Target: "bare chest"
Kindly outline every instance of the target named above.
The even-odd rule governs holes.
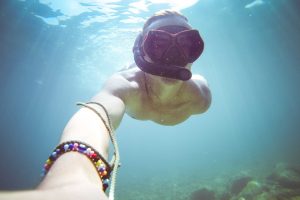
[[[151,120],[157,123],[164,125],[174,125],[180,123],[188,118],[191,114],[191,103],[182,101],[175,100],[168,103],[163,104],[155,103],[145,98],[142,95],[138,98],[134,98],[136,99],[132,101],[127,104],[126,112],[132,117],[141,120]]]

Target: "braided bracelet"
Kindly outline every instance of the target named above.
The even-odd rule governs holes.
[[[89,160],[93,163],[102,181],[102,188],[104,192],[108,187],[111,170],[111,166],[109,164],[103,157],[103,156],[90,146],[82,142],[76,141],[68,141],[58,145],[49,157],[46,162],[43,168],[43,174],[41,175],[45,176],[48,172],[55,161],[63,154],[69,152],[78,152],[87,156]]]

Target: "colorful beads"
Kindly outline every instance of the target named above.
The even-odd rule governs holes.
[[[98,169],[101,164],[102,164],[101,160],[97,160],[99,161],[95,162],[95,165]]]
[[[104,179],[103,182],[103,184],[108,184],[109,183],[109,179]]]
[[[101,179],[103,184],[102,187],[104,191],[105,191],[108,186],[110,173],[111,171],[111,167],[108,163],[97,151],[85,144],[81,142],[74,141],[70,141],[61,144],[54,150],[46,161],[44,166],[42,175],[45,176],[50,169],[56,159],[58,159],[60,155],[64,153],[73,151],[78,152],[85,155],[91,160],[95,167]]]
[[[78,149],[78,145],[79,147],[78,143],[74,143],[73,146],[73,151],[77,151]]]
[[[108,178],[106,179],[102,179],[103,190],[105,191],[109,185],[109,179]]]
[[[104,172],[105,171],[105,167],[100,167],[98,168],[99,172]]]
[[[49,159],[47,159],[46,164],[49,165],[53,162]]]
[[[69,144],[65,144],[64,147],[65,152],[67,152],[69,149]]]
[[[92,150],[90,149],[92,148],[87,148],[85,152],[85,154],[89,156]]]
[[[71,143],[67,145],[69,145],[69,150],[73,150],[74,145],[75,144]]]

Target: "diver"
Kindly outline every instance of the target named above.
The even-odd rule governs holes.
[[[145,22],[142,32],[137,37],[133,49],[135,63],[127,69],[117,72],[106,81],[99,93],[94,96],[89,103],[79,103],[82,107],[70,120],[63,131],[60,143],[51,154],[44,167],[46,175],[40,184],[35,190],[12,192],[0,192],[0,199],[67,199],[87,199],[91,200],[108,199],[105,193],[106,188],[115,181],[116,170],[119,166],[119,158],[117,145],[114,136],[114,130],[118,128],[124,113],[138,120],[150,120],[163,125],[175,125],[184,121],[192,115],[203,113],[209,108],[211,101],[211,94],[207,82],[203,76],[191,73],[192,64],[200,57],[204,48],[204,43],[198,31],[192,28],[186,17],[178,12],[169,10],[164,10],[156,13]],[[114,157],[111,162],[107,162],[110,139],[115,147]],[[114,199],[114,186],[110,185],[109,200]]]

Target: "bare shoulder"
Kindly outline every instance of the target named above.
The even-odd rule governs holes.
[[[208,87],[208,83],[207,81],[202,75],[198,74],[193,74],[192,79],[192,81],[196,83],[199,87]]]
[[[189,85],[195,101],[195,114],[205,112],[209,107],[211,103],[211,94],[207,80],[201,75],[199,74],[194,74],[192,77],[192,78],[189,83]]]
[[[132,68],[124,70],[118,72],[114,74],[105,81],[102,91],[105,92],[112,94],[116,96],[124,98],[129,95],[132,95],[132,92],[138,91],[142,84],[141,81],[141,71],[137,68]]]
[[[118,72],[114,74],[106,80],[101,89],[92,99],[92,101],[98,102],[105,106],[112,120],[113,128],[117,128],[121,121],[123,115],[126,109],[128,109],[129,102],[139,94],[140,86],[141,85],[139,80],[140,76],[138,70],[134,70],[130,69],[131,70],[126,70]]]
[[[119,71],[116,75],[121,77],[128,81],[128,83],[135,84],[140,84],[141,79],[143,75],[143,72],[137,67],[131,66],[131,67],[125,70]]]

